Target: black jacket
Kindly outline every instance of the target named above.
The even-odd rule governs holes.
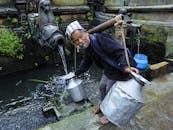
[[[93,62],[100,68],[104,70],[104,74],[109,78],[115,80],[123,80],[127,78],[128,76],[128,74],[124,73],[124,67],[126,67],[128,66],[125,58],[124,48],[123,47],[118,41],[114,39],[109,35],[105,33],[94,33],[96,34],[91,34],[89,35],[90,39],[90,43],[89,46],[85,49],[84,56],[81,62],[79,67],[76,71],[75,73],[77,76],[86,71],[87,71]],[[135,62],[134,61],[130,56],[131,66],[135,66]]]

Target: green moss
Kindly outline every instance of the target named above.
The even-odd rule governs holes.
[[[10,4],[11,0],[0,0],[0,5],[5,5]]]
[[[87,18],[88,21],[92,21],[93,19],[93,15],[89,12],[86,14]]]
[[[144,33],[142,35],[144,39],[145,39],[151,42],[162,42],[162,43],[166,42],[167,36],[168,35],[166,30],[162,27],[158,26],[154,26],[150,27],[146,26],[147,27],[143,27],[141,32]]]
[[[16,18],[12,18],[11,21],[13,23],[17,23],[18,21],[18,19]]]
[[[91,112],[91,108],[88,109],[84,111],[79,114],[73,115],[69,117],[65,118],[62,120],[58,122],[44,126],[44,127],[37,129],[40,130],[98,130],[101,125],[97,124],[96,122],[98,119],[98,115],[93,115]]]
[[[142,17],[137,17],[136,20],[146,20]]]
[[[59,23],[63,20],[59,17],[61,16],[55,16],[55,19],[56,23]]]
[[[82,5],[87,3],[87,1],[85,0],[52,0],[52,2],[56,5],[64,6],[69,5]]]
[[[48,61],[49,60],[49,56],[45,56],[45,61]]]
[[[166,41],[164,39],[159,37],[153,36],[148,36],[146,37],[142,37],[146,40],[154,43],[157,42],[165,43],[164,42]]]
[[[21,53],[23,50],[23,44],[21,44],[21,40],[19,38],[15,33],[10,30],[9,30],[2,28],[0,30],[0,53],[7,56],[15,57],[19,59],[22,59],[23,58],[23,54]]]

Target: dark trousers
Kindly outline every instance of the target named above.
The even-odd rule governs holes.
[[[102,77],[100,82],[100,86],[99,91],[100,89],[99,93],[100,91],[100,103],[101,103],[108,92],[113,85],[117,80],[113,80],[109,79],[106,75],[102,74]]]

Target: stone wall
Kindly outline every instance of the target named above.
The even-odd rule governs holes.
[[[125,8],[132,14],[131,17],[132,21],[135,23],[143,25],[142,26],[141,32],[142,30],[142,37],[149,40],[149,42],[156,42],[164,44],[165,46],[166,51],[165,52],[165,57],[172,57],[173,53],[173,34],[172,36],[173,31],[172,30],[173,26],[172,21],[173,23],[173,16],[172,12],[173,4],[173,0],[147,0],[143,1],[135,0],[123,0],[125,1],[117,0],[106,0],[105,3],[105,13],[114,14],[114,15],[118,14],[119,9],[124,8]],[[150,34],[150,37],[148,37],[148,34]],[[125,4],[126,2],[126,6]]]
[[[126,5],[131,6],[146,6],[161,5],[168,5],[173,3],[173,0],[105,0],[105,6],[124,6],[124,5],[128,6]]]
[[[7,6],[11,5],[11,0],[0,0],[0,6]]]
[[[87,4],[87,0],[52,0],[52,3],[58,6],[68,6],[81,5],[86,5]]]

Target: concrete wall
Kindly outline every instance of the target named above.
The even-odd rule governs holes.
[[[151,42],[154,38],[156,43],[158,39],[158,42],[162,41],[162,42],[165,46],[166,51],[165,53],[165,57],[172,57],[173,53],[173,33],[172,28],[173,30],[173,23],[172,25],[173,19],[173,15],[172,11],[173,7],[173,0],[127,0],[122,1],[120,0],[106,0],[105,3],[105,13],[114,14],[114,15],[118,14],[119,9],[124,8],[125,8],[132,14],[131,19],[135,22],[142,25],[142,33],[144,38],[146,35],[146,39],[151,40]],[[153,37],[153,39],[150,37],[151,38],[147,38],[148,34],[151,34]],[[124,5],[124,1],[128,3],[125,7]]]
[[[105,0],[105,6],[122,6],[126,5],[131,6],[144,6],[159,5],[165,5],[172,4],[173,2],[173,0]]]
[[[52,3],[59,6],[68,6],[81,5],[86,5],[87,4],[87,0],[52,0]]]

